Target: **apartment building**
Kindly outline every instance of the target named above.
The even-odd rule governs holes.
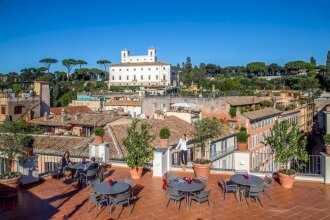
[[[3,122],[5,120],[10,120],[15,121],[19,119],[24,119],[28,118],[31,119],[43,116],[47,111],[48,115],[50,111],[50,97],[49,86],[48,82],[34,81],[36,82],[18,82],[24,90],[29,92],[21,92],[16,94],[10,90],[2,90],[0,93],[0,122]]]

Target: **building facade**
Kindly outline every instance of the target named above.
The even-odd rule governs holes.
[[[171,85],[172,81],[172,74],[171,65],[167,63],[157,61],[156,50],[155,48],[150,48],[147,55],[137,56],[131,56],[129,50],[125,49],[121,51],[121,63],[115,64],[110,65],[109,74],[109,86],[161,86],[167,86]]]
[[[46,82],[41,82],[38,81],[34,82],[21,82],[21,86],[27,88],[24,90],[29,90],[29,92],[22,92],[18,94],[15,93],[10,90],[0,91],[0,122],[7,120],[15,121],[19,119],[24,119],[28,118],[31,119],[43,116],[47,111],[48,115],[50,111],[50,99],[49,84]]]

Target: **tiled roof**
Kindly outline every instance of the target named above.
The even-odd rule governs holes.
[[[69,151],[72,156],[88,156],[89,147],[88,144],[92,142],[94,138],[92,137],[88,138],[82,137],[67,136],[49,135],[32,135],[32,136],[34,140],[33,146],[33,150],[35,153],[50,154],[62,155],[65,151]]]
[[[142,105],[142,101],[140,100],[112,100],[105,102],[104,105],[107,106],[140,106]]]
[[[67,111],[65,112],[73,114],[80,113],[85,113],[92,112],[92,111],[89,107],[85,106],[68,106],[66,107],[56,107],[50,108],[50,112],[56,115],[61,115],[61,113],[63,108]]]
[[[151,65],[149,66],[154,65],[169,65],[168,63],[162,62],[131,62],[129,63],[122,63],[114,64],[110,65],[110,69],[112,67],[119,67],[123,66],[121,67],[132,66],[146,66]]]
[[[32,135],[34,141],[33,146],[33,150],[35,153],[46,154],[51,154],[62,155],[65,151],[69,151],[72,156],[80,156],[89,157],[89,146],[94,140],[94,135],[88,138],[84,137],[67,136],[51,135]],[[105,129],[105,134],[103,138],[104,142],[105,142],[110,144],[109,148],[110,158],[121,158],[121,153],[117,151],[117,150],[112,144],[111,136],[108,129]]]
[[[221,97],[221,99],[228,103],[232,106],[239,106],[255,104],[261,103],[264,100],[256,96],[229,96],[227,97]]]
[[[162,127],[167,127],[170,131],[171,135],[169,139],[169,145],[176,145],[179,141],[183,133],[185,133],[190,141],[195,130],[194,125],[191,124],[174,116],[170,116],[163,119],[148,119],[139,121],[137,127],[139,128],[140,124],[145,121],[149,123],[152,127],[150,132],[156,135],[156,139],[152,143],[153,146],[158,146],[160,141],[159,132]],[[114,133],[116,139],[124,155],[127,153],[122,141],[127,135],[127,130],[130,125],[130,122],[124,124],[110,125]],[[216,139],[218,139],[235,134],[228,126],[224,125],[221,136]]]
[[[253,111],[248,112],[243,114],[243,116],[251,120],[255,120],[269,117],[277,115],[279,115],[282,111],[272,108],[264,108],[264,109]]]
[[[109,123],[120,118],[121,117],[113,117],[108,113],[84,113],[79,115],[77,119],[76,120],[75,115],[71,114],[66,114],[66,120],[62,122],[62,115],[49,115],[48,121],[43,118],[45,117],[36,118],[32,120],[29,121],[30,124],[42,125],[53,126],[57,126],[70,127],[73,125],[79,125],[89,127],[96,125],[94,126],[104,126]]]

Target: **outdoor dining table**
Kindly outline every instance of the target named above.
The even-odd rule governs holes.
[[[128,190],[130,186],[128,183],[121,181],[113,181],[113,185],[111,187],[109,183],[110,182],[106,182],[96,183],[95,184],[93,188],[94,192],[104,195],[108,195],[113,196],[124,192]]]
[[[249,175],[249,178],[244,177],[244,174],[236,174],[232,176],[231,175],[230,180],[233,182],[239,185],[243,186],[247,186],[249,187],[253,185],[255,186],[259,186],[263,185],[263,179],[260,178],[260,177],[253,175]]]
[[[200,191],[205,188],[205,184],[199,180],[193,179],[190,185],[187,181],[186,181],[182,179],[175,179],[170,182],[168,186],[179,191],[186,193],[186,201],[187,211],[189,208],[189,199],[190,193]]]
[[[83,170],[88,168],[91,163],[90,162],[86,162],[85,165],[81,162],[77,162],[73,164],[69,164],[67,167],[70,169],[75,170]]]
[[[242,201],[242,196],[244,196],[246,191],[246,188],[252,186],[262,186],[263,184],[263,179],[262,179],[259,177],[254,175],[250,175],[250,173],[248,178],[247,178],[243,175],[245,174],[236,174],[230,177],[231,181],[237,184],[242,190],[243,191],[239,191],[243,193],[243,195],[241,194],[240,201]]]

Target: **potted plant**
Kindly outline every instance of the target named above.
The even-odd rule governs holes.
[[[140,127],[141,128],[137,129],[138,120],[133,120],[131,126],[127,130],[127,137],[123,139],[123,143],[127,151],[127,156],[124,158],[130,168],[130,171],[132,179],[138,179],[142,176],[143,167],[149,164],[153,160],[154,154],[154,148],[150,143],[155,139],[155,135],[149,133],[150,128],[151,130],[151,125],[146,122],[141,123]]]
[[[95,128],[95,133],[94,131],[95,137],[95,144],[99,144],[103,143],[103,137],[105,133],[105,132],[104,128],[100,127],[96,127],[98,128]]]
[[[17,196],[21,180],[21,173],[18,172],[18,169],[14,169],[17,164],[28,156],[32,148],[33,140],[31,136],[26,134],[27,130],[25,130],[20,126],[19,122],[6,122],[0,126],[0,154],[4,163],[5,172],[0,175],[0,198],[8,198],[12,197]]]
[[[325,143],[326,152],[329,156],[330,154],[330,134],[327,134],[323,136],[324,143]]]
[[[271,128],[270,136],[266,137],[264,144],[269,145],[274,153],[275,155],[275,162],[279,163],[280,169],[278,172],[280,182],[283,187],[288,188],[292,188],[296,174],[295,170],[291,169],[290,165],[294,162],[298,168],[302,168],[308,159],[308,155],[306,149],[306,137],[302,137],[299,132],[295,125],[290,125],[289,121],[283,121],[281,122],[276,122],[272,129]]]
[[[229,111],[229,113],[231,117],[231,118],[235,118],[237,114],[237,108],[235,107],[231,107]]]
[[[162,128],[161,129],[159,134],[160,138],[160,144],[159,142],[160,147],[166,147],[164,148],[168,147],[168,140],[170,136],[170,130],[168,128],[164,127]]]
[[[246,129],[245,128],[241,128],[238,134],[237,134],[238,150],[242,152],[246,152],[248,149],[248,138],[249,136]]]
[[[202,119],[195,122],[194,124],[195,128],[195,132],[193,135],[194,140],[196,141],[195,145],[195,149],[200,152],[200,158],[194,158],[193,162],[192,162],[195,175],[195,176],[199,176],[204,177],[208,179],[210,172],[212,164],[212,161],[207,158],[206,155],[206,147],[210,147],[210,146],[206,144],[210,144],[212,139],[221,135],[222,125],[217,119],[203,118]]]

